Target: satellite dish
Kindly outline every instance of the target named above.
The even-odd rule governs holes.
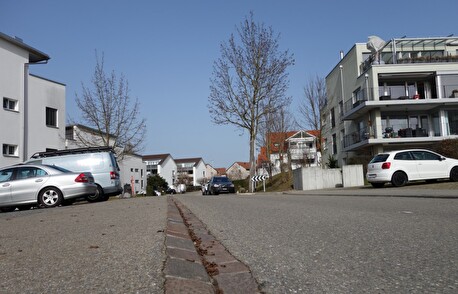
[[[375,59],[373,62],[373,64],[379,64],[384,63],[384,62],[380,60],[380,56],[379,52],[386,44],[386,42],[384,40],[377,36],[369,36],[368,38],[368,42],[366,43],[367,49],[369,49],[374,55],[375,53]]]
[[[367,49],[371,50],[371,52],[375,53],[382,49],[386,44],[386,43],[384,40],[377,36],[370,36],[369,35],[367,44]]]

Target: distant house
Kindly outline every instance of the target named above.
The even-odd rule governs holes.
[[[226,173],[227,177],[231,179],[232,180],[240,180],[248,178],[250,173],[250,163],[248,162],[235,162],[227,169]]]
[[[209,179],[214,176],[217,176],[218,175],[218,171],[209,164],[206,164],[206,178]]]
[[[202,158],[184,158],[182,159],[176,159],[175,162],[177,166],[177,175],[180,181],[185,181],[187,185],[200,186],[207,178],[206,170],[206,166]]]
[[[282,168],[287,171],[290,165],[292,170],[302,167],[309,166],[318,166],[321,161],[321,154],[319,151],[319,136],[320,132],[316,130],[305,131],[300,131],[278,132],[268,134],[268,139],[269,145],[261,147],[257,163],[258,174],[270,174],[275,175],[281,172]]]
[[[143,161],[146,165],[146,171],[148,176],[153,175],[159,175],[166,180],[169,185],[175,185],[177,181],[177,165],[175,161],[170,154],[157,154],[153,155],[143,155]]]

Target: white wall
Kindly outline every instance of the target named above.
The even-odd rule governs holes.
[[[207,177],[206,171],[206,167],[204,162],[202,161],[204,160],[200,160],[196,166],[194,166],[193,171],[193,186],[200,186],[201,184],[202,179]]]
[[[141,191],[146,191],[146,184],[147,186],[146,177],[146,164],[142,161],[142,157],[140,156],[125,155],[123,159],[118,161],[120,169],[120,174],[121,184],[124,189],[124,184],[131,184],[131,179],[133,179],[134,195]]]
[[[35,76],[29,76],[29,95],[28,126],[26,129],[28,140],[28,158],[36,152],[46,151],[46,148],[59,150],[64,149],[65,145],[65,85],[54,82]],[[57,110],[57,127],[52,127],[46,126],[46,106]]]
[[[176,181],[177,177],[177,166],[175,162],[171,156],[168,156],[160,166],[158,166],[158,174],[167,181],[168,185],[170,186],[175,184],[174,181]]]
[[[2,105],[0,109],[0,138],[0,152],[3,144],[18,145],[18,156],[8,157],[3,156],[2,151],[0,154],[0,167],[21,162],[23,157],[23,149],[24,96],[24,64],[28,62],[28,53],[24,50],[0,38],[0,97]],[[3,109],[3,97],[17,100],[19,108],[17,112]]]

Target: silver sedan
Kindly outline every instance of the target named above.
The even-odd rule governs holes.
[[[2,168],[0,170],[0,210],[4,212],[14,211],[17,208],[21,210],[28,209],[35,205],[48,208],[71,202],[77,198],[95,194],[97,189],[93,175],[89,172],[75,173],[56,166],[19,164]]]

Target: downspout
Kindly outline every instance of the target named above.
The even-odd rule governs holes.
[[[28,159],[28,120],[29,122],[28,114],[29,110],[28,103],[28,87],[29,67],[29,63],[25,63],[24,66],[24,111],[23,134],[23,156],[22,160],[25,161]]]

